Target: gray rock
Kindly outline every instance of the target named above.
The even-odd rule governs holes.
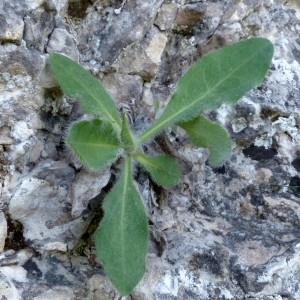
[[[7,222],[5,216],[3,212],[0,212],[0,254],[3,250],[5,245],[5,240],[7,237]],[[1,194],[1,189],[0,191],[0,196]]]
[[[146,81],[151,81],[155,76],[161,62],[163,52],[165,48],[167,41],[166,35],[160,32],[156,28],[150,30],[146,37],[144,42],[139,45],[130,47],[125,49],[122,53],[114,67],[115,67],[117,71],[120,70],[128,74],[136,74],[142,77]]]
[[[159,28],[161,31],[171,29],[174,25],[174,21],[177,14],[178,9],[176,5],[172,3],[168,4],[163,4],[160,9],[157,15],[155,21],[155,23]]]
[[[63,53],[69,56],[74,60],[77,61],[78,59],[78,51],[76,47],[76,44],[72,35],[69,34],[65,29],[57,28],[52,32],[47,48],[47,52],[54,52]]]
[[[50,250],[67,251],[68,247],[72,248],[76,241],[72,239],[81,234],[87,226],[81,218],[72,219],[71,212],[72,205],[68,190],[75,176],[73,169],[62,163],[46,163],[36,168],[32,174],[26,178],[22,179],[21,183],[12,194],[9,209],[10,214],[12,218],[22,223],[24,227],[24,236],[30,245],[40,251],[45,250]]]
[[[4,14],[0,14],[0,42],[3,43],[11,42],[20,44],[22,39],[24,27],[24,23],[21,17],[16,14],[12,11],[8,13]]]
[[[77,218],[82,215],[85,210],[86,212],[90,200],[94,198],[100,194],[103,187],[107,185],[111,175],[109,167],[99,174],[93,173],[82,170],[77,174],[71,188],[72,202],[72,217]]]
[[[92,59],[92,53],[94,53],[93,58],[99,61],[103,64],[110,64],[116,60],[122,49],[134,43],[138,43],[141,38],[145,35],[150,28],[158,10],[163,2],[162,0],[153,0],[147,1],[136,0],[132,1],[127,1],[124,6],[121,13],[116,15],[113,10],[99,6],[100,14],[98,12],[92,11],[88,14],[83,25],[83,27],[78,39],[79,41],[79,46],[86,61]]]
[[[21,296],[13,282],[10,280],[8,278],[4,273],[3,275],[1,271],[0,274],[0,293],[2,297],[6,297],[6,299],[22,300]]]
[[[182,179],[176,187],[166,190],[159,190],[152,184],[144,171],[134,173],[150,213],[151,235],[145,276],[129,297],[133,299],[284,299],[299,300],[299,187],[299,111],[300,44],[298,34],[300,27],[298,2],[277,0],[249,1],[178,0],[174,1],[115,1],[19,0],[11,1],[0,1],[0,15],[4,16],[0,54],[1,69],[0,80],[0,199],[2,214],[0,247],[2,251],[7,222],[8,241],[0,257],[0,294],[8,299],[120,299],[119,295],[108,280],[95,254],[93,234],[100,220],[99,214],[92,220],[91,208],[97,212],[101,205],[103,187],[112,179],[109,169],[98,175],[82,170],[62,143],[71,121],[79,119],[83,114],[76,101],[62,96],[46,63],[47,51],[58,51],[72,56],[98,77],[116,100],[119,109],[126,112],[137,131],[146,126],[165,105],[181,76],[198,57],[215,48],[252,36],[263,36],[272,40],[276,50],[272,65],[262,86],[250,92],[237,105],[230,107],[225,105],[216,111],[206,113],[209,117],[226,127],[234,142],[232,155],[222,168],[212,169],[206,164],[208,153],[191,145],[182,130],[174,128],[166,130],[164,137],[182,166]],[[149,151],[161,151],[157,139],[146,145]],[[14,39],[7,39],[7,27],[14,32]],[[18,230],[13,230],[13,219],[19,220]],[[111,169],[118,173],[118,165]],[[21,30],[23,19],[25,28]]]
[[[71,288],[63,287],[55,287],[57,288],[50,289],[45,292],[33,298],[33,300],[50,300],[54,299],[61,300],[74,300],[76,299],[74,295],[73,291]]]
[[[117,103],[130,104],[137,104],[141,97],[143,86],[143,82],[141,77],[137,75],[130,75],[114,73],[109,73],[103,77],[101,81],[105,87],[109,92],[113,98]]]
[[[43,52],[47,46],[49,41],[49,37],[53,31],[55,26],[54,13],[51,11],[45,11],[42,9],[37,9],[28,14],[25,18],[25,22],[24,41],[26,42],[26,46],[31,49],[32,48]]]

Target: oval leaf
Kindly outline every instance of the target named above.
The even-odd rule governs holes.
[[[97,255],[103,263],[105,272],[113,284],[122,295],[128,295],[138,283],[141,279],[145,270],[145,260],[147,252],[148,242],[148,222],[143,203],[140,195],[134,185],[131,172],[130,160],[127,159],[121,177],[105,199],[103,204],[104,212],[104,216],[96,233],[96,247]]]
[[[273,54],[273,45],[269,40],[262,38],[254,38],[236,43],[212,52],[198,60],[186,73],[179,81],[175,92],[162,114],[151,127],[148,128],[139,138],[140,144],[161,130],[170,125],[183,121],[191,120],[205,110],[218,108],[222,103],[234,103],[242,97],[246,92],[259,85],[264,78],[269,67]]]
[[[231,151],[232,143],[225,129],[218,124],[209,120],[202,115],[192,120],[179,124],[187,133],[190,139],[196,146],[201,147],[207,148],[209,151],[209,163],[212,167],[216,167],[220,166],[230,157]]]
[[[135,159],[141,164],[142,164],[149,173],[154,181],[158,184],[162,186],[167,186],[165,187],[173,186],[177,184],[180,177],[180,167],[177,161],[171,157],[166,155],[150,156],[146,156],[141,153],[137,153]]]
[[[115,104],[110,95],[106,91],[100,82],[81,66],[69,58],[63,55],[55,53],[51,53],[49,59],[55,77],[64,93],[69,97],[73,97],[79,100],[81,107],[86,113],[99,115],[108,121],[112,122],[119,131],[121,128],[121,121]]]
[[[104,166],[113,161],[118,157],[120,150],[120,144],[117,137],[115,132],[110,123],[103,121],[99,119],[94,119],[89,121],[82,121],[73,124],[70,131],[66,141],[71,147],[72,149],[82,162],[89,168],[96,171],[100,171]]]

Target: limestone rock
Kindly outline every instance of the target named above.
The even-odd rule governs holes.
[[[20,44],[22,39],[24,27],[24,23],[21,17],[17,15],[12,11],[8,13],[4,14],[0,14],[0,42],[3,43],[12,42]]]
[[[182,177],[177,186],[164,191],[153,185],[144,171],[136,168],[135,177],[149,212],[151,235],[145,275],[128,299],[250,299],[266,300],[299,299],[299,232],[300,208],[299,143],[300,109],[299,105],[300,51],[300,10],[299,1],[269,0],[238,1],[160,0],[90,1],[44,0],[1,0],[0,5],[0,70],[0,209],[0,295],[8,299],[120,299],[119,295],[108,280],[95,254],[94,233],[101,219],[101,200],[119,173],[119,163],[99,174],[90,173],[75,161],[64,142],[70,123],[82,117],[83,113],[76,100],[63,96],[46,64],[48,52],[56,51],[68,54],[103,81],[104,85],[116,100],[119,110],[125,111],[133,127],[137,132],[152,122],[165,106],[179,79],[195,60],[211,50],[251,36],[267,36],[275,45],[275,55],[264,83],[250,92],[235,106],[224,105],[216,111],[206,112],[207,116],[225,126],[234,142],[231,158],[221,167],[214,169],[207,165],[208,151],[194,147],[188,140],[184,132],[176,127],[168,128],[163,136],[182,166]],[[145,146],[145,151],[162,152],[160,139],[154,139]],[[8,235],[4,246],[7,227]]]
[[[77,61],[78,59],[78,52],[73,36],[68,33],[65,29],[57,28],[52,32],[47,48],[47,52],[56,52],[65,54],[69,56],[74,60]]]
[[[46,245],[50,242],[54,251],[53,246],[58,245],[57,250],[62,250],[61,246],[57,244],[51,244],[54,242],[60,242],[72,248],[75,242],[69,242],[71,237],[80,235],[80,231],[85,229],[86,225],[81,218],[76,219],[72,219],[71,214],[71,200],[68,194],[68,190],[75,176],[74,170],[67,166],[59,163],[57,164],[45,164],[37,168],[31,176],[23,179],[20,185],[13,194],[10,203],[9,211],[12,218],[21,222],[24,227],[24,238],[34,247],[41,250]],[[24,192],[28,196],[24,197]],[[65,250],[68,248],[65,245]]]
[[[175,23],[180,26],[191,26],[195,25],[202,20],[205,11],[203,5],[195,4],[187,5],[182,8],[179,9],[177,14],[176,16]]]
[[[155,21],[155,23],[159,28],[161,31],[171,29],[174,25],[174,21],[177,14],[177,10],[178,10],[177,6],[175,4],[169,3],[171,4],[163,4],[160,9],[157,15]]]
[[[151,0],[147,1],[137,0],[132,1],[126,1],[121,13],[117,15],[111,10],[102,8],[101,12],[107,13],[102,16],[98,13],[92,12],[87,15],[82,32],[79,36],[79,46],[82,52],[86,56],[86,60],[91,60],[91,49],[95,54],[94,59],[99,60],[103,65],[105,64],[114,62],[122,50],[124,48],[139,41],[148,31],[155,16],[163,1],[161,0]],[[85,41],[90,41],[88,46]],[[110,38],[114,35],[114,39]]]
[[[110,178],[110,171],[107,167],[101,174],[93,173],[88,172],[82,169],[76,176],[71,188],[72,202],[72,217],[77,218],[84,213],[87,209],[90,200],[94,198],[99,195],[103,187],[107,185]]]
[[[7,278],[9,277],[5,276],[0,270],[0,293],[2,297],[7,297],[5,298],[10,299],[21,300],[22,299],[20,294],[12,281]]]
[[[166,35],[162,33],[157,30],[153,29],[148,34],[146,38],[144,43],[143,43],[137,47],[133,47],[124,50],[118,61],[116,66],[117,70],[121,70],[128,74],[136,74],[142,77],[146,81],[150,81],[155,75],[157,71],[160,64],[162,58],[162,54],[165,48],[167,41]]]
[[[36,49],[40,51],[44,51],[49,41],[49,36],[54,29],[54,23],[55,25],[54,17],[54,13],[50,11],[45,11],[41,9],[38,9],[33,11],[25,17],[25,22],[24,39],[28,48]]]
[[[5,240],[7,236],[7,222],[5,216],[3,212],[0,212],[0,254],[3,250],[5,245]],[[1,189],[0,191],[0,196],[1,194]]]
[[[50,300],[54,299],[61,300],[75,300],[75,297],[73,292],[72,289],[65,287],[58,287],[49,290],[33,298],[33,300]]]
[[[120,104],[127,105],[133,104],[139,100],[141,96],[143,86],[143,82],[141,77],[137,75],[130,75],[114,73],[109,73],[102,78],[102,82],[105,87],[109,92],[115,101]]]

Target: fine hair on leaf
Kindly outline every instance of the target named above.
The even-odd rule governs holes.
[[[234,104],[247,92],[261,84],[269,68],[274,51],[272,43],[264,38],[251,38],[213,51],[202,57],[190,67],[178,82],[175,90],[168,103],[156,119],[144,131],[138,128],[138,134],[133,132],[125,114],[119,114],[116,103],[105,89],[99,80],[94,77],[81,66],[64,55],[52,53],[49,58],[54,77],[67,97],[76,97],[84,112],[91,115],[91,118],[74,122],[68,131],[65,141],[88,170],[100,172],[109,165],[122,162],[120,175],[111,190],[106,196],[103,202],[104,215],[95,234],[96,253],[104,268],[105,273],[121,295],[129,295],[143,277],[146,266],[149,233],[147,213],[142,197],[134,181],[134,165],[139,164],[149,175],[150,181],[160,186],[169,188],[176,185],[180,179],[180,165],[176,157],[176,148],[170,150],[169,146],[161,150],[165,153],[152,155],[144,154],[146,146],[151,148],[150,140],[159,135],[169,126],[179,126],[183,128],[187,136],[194,146],[207,148],[209,152],[209,163],[211,167],[221,166],[230,157],[232,145],[230,137],[224,128],[204,116],[204,111],[218,108],[222,103]],[[156,101],[154,111],[160,110],[160,106]]]

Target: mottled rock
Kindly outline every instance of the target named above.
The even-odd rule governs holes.
[[[0,53],[2,73],[9,73],[5,75],[3,79],[8,83],[12,76],[17,76],[17,78],[28,75],[35,79],[38,77],[40,72],[43,67],[43,60],[40,54],[36,51],[32,51],[22,47],[18,47],[14,45],[5,45],[0,48]],[[28,86],[28,82],[23,82],[22,87],[27,88],[31,88]],[[20,88],[21,86],[17,86]]]
[[[6,298],[7,299],[21,300],[22,299],[20,295],[20,294],[12,281],[0,271],[0,292],[1,296]]]
[[[21,266],[15,265],[11,265],[13,266],[3,266],[0,268],[0,272],[10,279],[10,280],[18,282],[18,283],[27,282],[27,273],[25,269]]]
[[[136,0],[132,1],[126,1],[121,13],[116,15],[112,10],[107,9],[102,11],[106,14],[102,16],[98,12],[92,11],[86,17],[82,31],[79,37],[79,46],[86,60],[92,60],[92,52],[94,53],[93,58],[101,62],[103,64],[110,64],[115,61],[115,60],[123,49],[128,46],[139,41],[147,32],[150,28],[155,16],[163,1],[161,0],[151,0],[149,1]],[[90,41],[87,45],[86,41]]]
[[[149,81],[155,76],[160,64],[163,52],[165,48],[167,42],[167,38],[165,34],[161,33],[158,30],[154,29],[148,33],[145,40],[142,44],[137,47],[132,47],[124,51],[118,60],[116,68],[126,73],[131,74],[136,74],[142,77],[145,81]]]
[[[76,44],[72,35],[69,34],[65,29],[57,28],[52,32],[47,48],[47,52],[54,52],[63,53],[69,56],[74,60],[77,61],[78,59],[78,51],[76,47]]]
[[[89,300],[106,300],[117,299],[120,297],[119,296],[114,289],[112,285],[107,279],[106,277],[99,274],[96,274],[91,277],[88,282],[89,286],[89,292],[87,298]]]
[[[51,300],[55,299],[60,300],[74,300],[76,299],[73,292],[71,288],[63,287],[58,287],[51,289],[33,298],[33,300]]]
[[[98,77],[130,118],[131,126],[139,131],[165,106],[180,77],[198,57],[215,48],[252,36],[265,36],[273,42],[276,50],[272,65],[262,86],[250,92],[235,106],[222,106],[219,110],[207,113],[210,118],[226,127],[234,142],[232,157],[221,167],[213,169],[207,165],[208,152],[189,143],[183,131],[174,127],[165,131],[164,137],[182,166],[182,179],[176,187],[164,190],[152,185],[146,173],[137,169],[135,177],[150,212],[151,236],[145,276],[129,297],[133,299],[258,299],[266,300],[299,299],[299,183],[299,110],[300,44],[298,34],[300,27],[300,7],[297,1],[270,0],[220,1],[208,0],[94,1],[82,0],[75,2],[64,0],[5,0],[0,2],[0,14],[7,20],[16,20],[12,28],[20,28],[17,20],[25,20],[24,36],[20,35],[15,41],[5,40],[0,46],[0,202],[8,223],[8,237],[5,251],[0,254],[0,294],[8,299],[116,299],[120,297],[105,275],[95,255],[93,233],[99,222],[99,214],[90,214],[90,210],[101,208],[102,189],[111,177],[107,169],[103,174],[92,174],[79,168],[62,142],[71,121],[82,117],[77,101],[62,96],[49,69],[44,68],[48,51],[58,51],[72,56]],[[160,151],[159,140],[146,145],[148,151]],[[5,233],[5,221],[1,232]]]
[[[26,16],[24,22],[25,22],[24,39],[28,48],[32,48],[38,50],[42,52],[44,51],[49,41],[49,35],[53,32],[55,23],[54,18],[54,13],[50,11],[45,11],[41,9],[37,9]]]
[[[58,245],[58,250],[62,250],[62,246],[52,242],[60,242],[72,248],[74,245],[73,237],[80,236],[80,232],[87,226],[81,218],[76,219],[72,219],[71,214],[71,200],[68,194],[68,188],[72,183],[75,176],[73,169],[61,163],[48,163],[40,166],[35,169],[33,174],[22,180],[20,185],[13,194],[10,203],[9,210],[12,218],[21,222],[24,227],[24,238],[34,247],[41,250],[46,244],[51,244],[51,251]],[[65,250],[68,248],[65,245]],[[45,247],[49,250],[49,247]]]
[[[103,77],[102,82],[105,87],[109,92],[115,101],[120,104],[120,107],[122,107],[122,103],[127,106],[131,104],[137,103],[141,97],[143,85],[143,82],[141,77],[137,75],[130,75],[114,73],[109,73]]]
[[[7,11],[5,15],[0,13],[0,42],[3,43],[11,42],[16,43],[21,43],[24,27],[24,23],[21,16],[19,16],[12,11],[8,12]]]
[[[159,29],[163,31],[166,30],[171,29],[174,25],[174,21],[177,14],[177,11],[178,9],[176,5],[172,3],[168,4],[163,4],[160,9],[157,15],[155,20],[155,24],[159,27]]]
[[[197,24],[198,22],[202,21],[205,11],[205,6],[200,3],[201,4],[195,4],[187,5],[183,7],[178,9],[178,12],[176,16],[175,23],[180,26],[193,26]]]
[[[5,245],[5,240],[7,236],[7,222],[5,216],[3,212],[0,212],[0,254],[3,250]],[[0,196],[1,194],[1,189],[0,191]]]
[[[82,170],[77,174],[73,184],[71,188],[72,198],[72,217],[75,218],[79,217],[87,208],[90,200],[94,198],[99,195],[103,187],[107,185],[111,175],[109,168],[100,173],[92,173]]]
[[[45,1],[46,0],[26,0],[24,1],[26,6],[28,10],[34,10],[43,5]]]

